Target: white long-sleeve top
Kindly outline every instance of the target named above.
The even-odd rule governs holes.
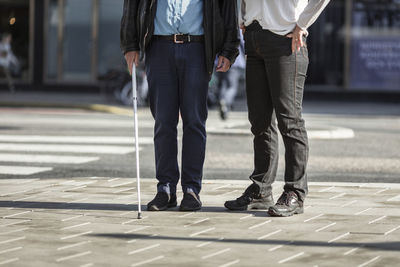
[[[259,22],[263,29],[269,30],[280,35],[285,35],[293,31],[293,30],[297,24],[302,29],[306,31],[315,21],[329,2],[331,0],[241,0],[241,13],[239,17],[239,24],[247,26],[255,20]]]

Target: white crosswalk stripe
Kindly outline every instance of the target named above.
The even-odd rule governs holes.
[[[0,162],[16,162],[39,163],[52,163],[79,164],[86,163],[98,160],[100,157],[94,157],[72,156],[49,155],[22,154],[12,154],[0,153]]]
[[[6,166],[0,165],[0,174],[19,175],[30,175],[42,172],[44,172],[52,170],[54,168],[44,167],[34,167],[14,166]]]
[[[17,136],[13,135],[0,135],[0,142],[13,142],[20,143],[18,142],[41,143],[76,143],[99,144],[123,144],[134,145],[134,137],[116,136],[55,136],[31,135],[21,135]],[[153,143],[153,137],[142,137],[138,139],[141,145]]]
[[[6,151],[10,151],[43,152],[62,152],[83,153],[106,154],[125,154],[130,153],[135,151],[134,146],[117,146],[95,145],[76,145],[54,144],[30,144],[8,143],[0,143],[0,150]]]
[[[115,155],[122,155],[135,152],[134,139],[128,136],[58,136],[36,135],[0,135],[0,175],[20,175],[25,176],[45,172],[52,171],[55,166],[48,166],[48,164],[83,164],[92,162],[100,159],[99,155],[104,155],[108,154]],[[141,137],[139,140],[141,146],[153,144],[153,137]],[[12,166],[12,163],[21,163],[17,166]],[[28,163],[36,165],[30,167]],[[90,155],[80,155],[78,154],[92,154]],[[53,153],[64,153],[59,155]],[[35,166],[38,165],[47,164],[43,166]],[[41,152],[36,155],[35,152]],[[28,166],[21,166],[27,164]]]

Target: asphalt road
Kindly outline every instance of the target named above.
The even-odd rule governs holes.
[[[135,157],[133,141],[133,121],[131,116],[110,114],[72,109],[0,108],[0,178],[54,178],[99,177],[118,178],[135,177]],[[375,182],[396,183],[400,181],[400,109],[398,104],[339,103],[312,102],[305,104],[305,117],[310,136],[310,155],[308,173],[309,181],[356,182]],[[227,122],[221,122],[216,111],[210,111],[208,125],[209,130],[206,159],[204,170],[204,179],[247,179],[252,170],[252,137],[248,134],[247,112],[232,112]],[[154,148],[152,144],[153,122],[148,109],[144,108],[139,111],[141,145],[141,169],[142,177],[154,177]],[[282,142],[280,146],[281,157],[277,180],[282,180],[284,167],[284,150]]]

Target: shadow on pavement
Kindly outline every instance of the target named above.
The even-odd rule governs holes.
[[[225,238],[227,239],[211,238],[180,237],[170,236],[164,236],[156,235],[158,236],[143,234],[117,234],[90,234],[91,236],[98,237],[112,238],[125,239],[159,240],[183,241],[206,242],[211,242],[234,243],[256,245],[279,245],[296,246],[319,247],[355,247],[353,248],[360,247],[365,248],[373,250],[394,251],[400,251],[400,242],[382,242],[364,243],[348,242],[344,243],[334,242],[331,243],[318,241],[308,241],[270,240],[241,239]]]
[[[98,210],[121,211],[134,211],[139,207],[135,204],[118,204],[96,203],[79,203],[57,202],[46,202],[24,201],[0,201],[0,207],[25,208],[50,209],[61,209],[84,210]],[[199,212],[212,212],[219,213],[223,212],[236,213],[244,213],[253,214],[256,216],[265,216],[265,211],[238,211],[232,212],[221,206],[222,207],[204,206]],[[179,211],[178,207],[162,212],[175,212]],[[147,207],[145,205],[141,205],[142,210],[146,211]]]

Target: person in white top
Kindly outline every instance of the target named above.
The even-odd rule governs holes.
[[[309,150],[307,134],[304,120],[302,116],[302,105],[304,86],[309,62],[306,41],[308,27],[312,25],[327,5],[330,0],[241,0],[239,23],[244,33],[246,60],[246,88],[249,117],[252,132],[254,136],[254,169],[250,177],[253,182],[238,199],[225,202],[225,207],[231,210],[262,209],[268,209],[269,216],[289,216],[304,212],[304,201],[308,191],[306,170]],[[276,120],[285,146],[285,184],[283,193],[274,205],[272,194],[272,184],[275,180],[277,172],[279,151],[278,146],[278,131],[276,125]]]

